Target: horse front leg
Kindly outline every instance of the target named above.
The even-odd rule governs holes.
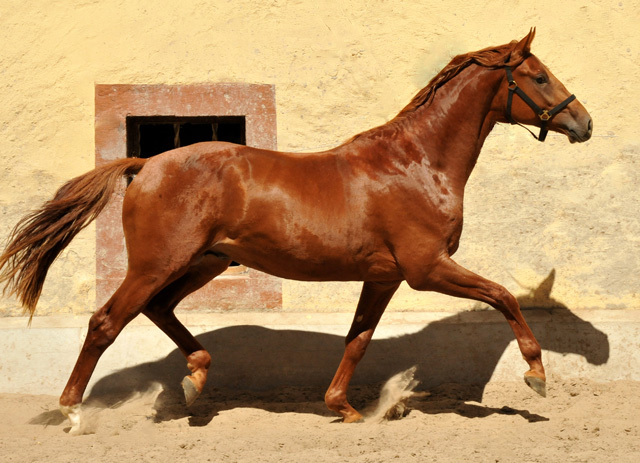
[[[515,297],[503,287],[495,283],[477,275],[462,267],[448,257],[444,257],[437,262],[428,274],[426,278],[418,280],[407,278],[407,282],[415,289],[434,291],[453,296],[477,300],[489,304],[503,314],[512,328],[522,355],[529,366],[529,370],[524,374],[525,383],[541,396],[546,397],[546,377],[541,358],[541,348],[521,313],[520,307]]]
[[[357,365],[364,355],[376,327],[391,298],[399,286],[400,282],[383,283],[371,282],[365,282],[361,294],[353,321],[345,342],[346,346],[344,354],[337,371],[325,395],[325,402],[328,408],[342,416],[345,423],[354,422],[361,419],[362,415],[349,404],[347,398],[347,390],[355,369]]]

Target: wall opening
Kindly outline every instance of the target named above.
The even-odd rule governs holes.
[[[246,141],[245,130],[245,116],[237,116],[220,117],[214,116],[187,117],[165,116],[127,116],[126,120],[127,142],[127,156],[148,158],[169,150],[200,142],[215,141],[223,141],[245,145]]]

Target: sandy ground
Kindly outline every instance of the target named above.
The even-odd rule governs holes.
[[[119,462],[364,462],[412,461],[419,462],[640,462],[640,382],[622,381],[602,384],[585,381],[559,380],[550,384],[547,399],[537,397],[522,383],[488,383],[481,403],[466,400],[474,386],[446,385],[433,389],[428,396],[415,396],[410,399],[408,413],[401,419],[390,421],[369,416],[366,422],[348,425],[339,422],[326,410],[322,401],[323,391],[313,388],[287,388],[264,392],[239,392],[210,389],[189,409],[184,405],[180,389],[150,391],[116,404],[108,397],[94,399],[85,409],[89,435],[69,436],[69,425],[57,410],[57,397],[0,393],[0,462],[76,462],[80,461]],[[378,402],[380,387],[354,387],[351,395],[353,405],[365,410]]]

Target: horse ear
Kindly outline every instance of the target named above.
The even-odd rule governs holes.
[[[511,54],[512,58],[516,57],[518,58],[522,57],[523,58],[527,57],[530,53],[530,47],[533,40],[535,36],[536,29],[531,27],[529,34],[516,44]]]

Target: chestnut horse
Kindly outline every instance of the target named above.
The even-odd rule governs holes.
[[[457,56],[389,123],[360,134],[332,150],[310,154],[281,153],[221,142],[201,143],[173,150],[149,159],[132,158],[115,161],[69,181],[60,188],[53,199],[18,223],[0,260],[5,290],[20,297],[23,307],[33,315],[49,265],[76,234],[101,212],[124,176],[136,175],[128,188],[123,203],[123,225],[128,255],[127,276],[106,304],[91,317],[87,337],[60,400],[61,410],[72,420],[72,433],[80,430],[80,406],[86,386],[102,353],[132,319],[143,312],[178,345],[192,374],[182,380],[188,405],[202,392],[212,357],[172,313],[181,300],[221,273],[234,261],[279,277],[309,281],[364,281],[363,288],[340,365],[325,395],[326,405],[350,423],[362,417],[347,401],[347,389],[355,368],[362,357],[386,306],[403,280],[412,288],[482,301],[502,312],[512,328],[529,370],[525,374],[526,383],[544,397],[545,377],[539,345],[523,317],[516,299],[504,288],[461,267],[450,258],[457,250],[462,229],[464,189],[484,141],[496,123],[517,123],[541,127],[541,140],[549,129],[567,135],[571,143],[589,140],[593,126],[588,112],[530,51],[535,29],[520,41]]]

